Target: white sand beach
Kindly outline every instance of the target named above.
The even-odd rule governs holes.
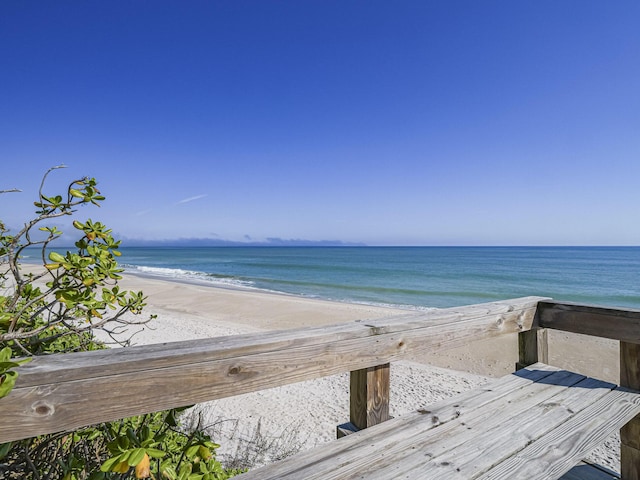
[[[142,291],[149,297],[146,312],[158,317],[134,336],[133,344],[138,345],[309,326],[327,325],[364,319],[380,318],[404,312],[393,308],[335,302],[260,291],[182,283],[155,278],[126,275],[121,284],[123,288]],[[202,413],[202,421],[221,446],[217,455],[225,462],[234,460],[254,464],[266,463],[296,451],[335,439],[335,426],[348,421],[348,373],[201,404],[191,410],[191,419],[195,422],[198,412]],[[506,336],[496,340],[480,342],[461,348],[426,356],[409,361],[396,362],[392,365],[391,414],[396,416],[484,383],[491,376],[500,376],[513,370],[517,355],[517,341],[515,336]],[[607,380],[617,380],[617,346],[614,342],[571,335],[550,335],[550,363]],[[619,469],[618,440],[614,437],[592,454],[592,459],[615,470]]]

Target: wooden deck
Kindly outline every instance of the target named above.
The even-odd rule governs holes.
[[[497,380],[480,388],[355,433],[329,445],[323,445],[287,460],[252,471],[237,478],[244,480],[296,480],[365,478],[369,480],[400,479],[441,479],[464,480],[515,479],[542,480],[560,477],[609,436],[640,413],[640,393],[539,363]],[[590,473],[605,474],[585,464],[576,468],[570,475]]]

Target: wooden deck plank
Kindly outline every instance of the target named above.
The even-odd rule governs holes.
[[[476,477],[493,466],[519,451],[534,439],[541,437],[572,416],[575,411],[579,411],[587,407],[610,392],[614,385],[582,377],[583,381],[573,384],[562,382],[544,390],[539,389],[542,385],[537,383],[526,389],[533,394],[524,405],[520,405],[520,398],[510,396],[490,405],[485,409],[490,417],[485,423],[465,421],[457,425],[458,421],[450,422],[455,426],[442,433],[440,426],[424,437],[434,437],[435,449],[429,445],[424,448],[422,439],[417,443],[417,447],[430,457],[414,455],[378,471],[371,479],[396,478],[418,479],[425,478],[442,478],[462,480],[468,480]]]
[[[556,432],[571,436],[573,430],[562,431],[562,426],[578,418],[571,442],[581,445],[571,453],[564,471],[552,470],[553,478],[546,469],[529,469],[523,474],[515,474],[510,470],[500,478],[517,478],[538,479],[557,478],[571,468],[594,442],[604,441],[604,430],[614,431],[617,424],[640,410],[640,396],[635,393],[616,389],[614,385],[556,369],[538,364],[493,382],[480,389],[441,402],[421,411],[392,420],[283,461],[241,475],[238,479],[285,480],[321,480],[363,478],[371,480],[396,478],[415,479],[451,479],[492,478],[487,471],[493,472],[492,466],[528,450],[527,444],[546,435],[557,440]],[[602,421],[596,427],[598,434],[592,438],[586,431],[595,424],[587,419],[594,414],[604,418],[611,414],[616,418],[612,425]],[[566,473],[568,480],[586,472],[590,475],[599,473],[585,467]],[[505,422],[519,425],[507,433]],[[594,477],[600,480],[616,477],[599,475]]]
[[[555,384],[570,384],[581,381],[584,377],[541,364],[537,364],[526,369],[493,381],[480,388],[449,399],[444,400],[411,414],[405,415],[331,443],[296,456],[296,461],[287,460],[245,474],[241,479],[279,479],[348,478],[356,469],[376,470],[389,459],[395,461],[399,456],[410,455],[414,437],[424,436],[427,430],[436,427],[439,433],[434,435],[432,439],[433,443],[437,443],[441,436],[442,428],[450,428],[454,425],[448,422],[455,420],[473,421],[474,415],[481,417],[475,420],[478,425],[492,420],[492,408],[485,408],[490,402],[495,402],[501,398],[510,398],[514,409],[524,409],[536,403],[526,399],[531,396],[531,388],[541,391],[548,390],[548,397],[553,396],[559,387]],[[372,444],[376,453],[372,454],[362,451]],[[573,375],[574,380],[566,380]],[[519,391],[522,397],[517,397]],[[505,405],[510,400],[504,400]]]
[[[504,396],[517,389],[521,389],[535,381],[542,379],[561,370],[557,368],[541,364],[537,364],[510,375],[495,379],[475,390],[464,392],[460,395],[442,400],[431,405],[426,409],[422,409],[387,421],[362,431],[352,434],[337,441],[324,444],[320,447],[300,453],[293,458],[287,459],[246,473],[238,477],[244,480],[254,479],[259,480],[265,480],[306,478],[301,471],[309,466],[313,466],[306,473],[310,475],[314,468],[318,468],[323,462],[335,466],[337,462],[337,456],[344,452],[348,452],[359,448],[362,435],[366,435],[370,442],[382,441],[394,432],[399,431],[406,431],[416,420],[421,421],[426,420],[430,427],[435,427],[441,423],[450,421],[457,416],[461,405],[466,405],[466,409],[479,409],[491,401],[494,396]],[[417,429],[423,429],[422,424]]]
[[[621,388],[617,388],[600,400],[576,414],[543,437],[536,441],[477,479],[490,480],[520,478],[558,478],[573,467],[577,462],[597,446],[603,443],[609,435],[640,413],[640,393]]]

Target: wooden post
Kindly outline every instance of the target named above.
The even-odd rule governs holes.
[[[519,359],[516,365],[516,371],[538,362],[548,363],[548,346],[547,329],[533,329],[518,333]]]
[[[640,480],[640,414],[620,429],[621,445],[621,480]],[[640,390],[640,345],[621,341],[620,344],[620,386],[627,387],[636,390]]]
[[[350,376],[350,423],[337,426],[337,437],[340,438],[348,434],[383,422],[389,419],[390,371],[390,363],[373,367],[351,371]]]

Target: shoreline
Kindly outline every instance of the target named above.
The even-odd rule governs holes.
[[[127,276],[139,277],[143,279],[165,281],[171,283],[175,283],[220,289],[252,293],[261,293],[286,296],[287,297],[321,301],[333,303],[378,308],[386,308],[403,312],[425,312],[442,309],[439,307],[435,307],[415,305],[360,301],[351,300],[353,301],[307,295],[300,293],[294,293],[252,286],[243,285],[240,283],[235,284],[231,282],[216,281],[200,279],[195,277],[164,275],[160,273],[150,273],[126,267],[122,275]]]

